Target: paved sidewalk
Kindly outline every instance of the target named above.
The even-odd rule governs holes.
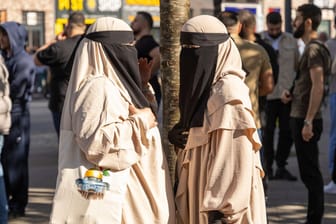
[[[273,180],[269,182],[269,196],[267,209],[269,224],[300,224],[305,222],[307,203],[307,191],[300,178],[295,182],[284,181],[280,180]],[[323,175],[325,184],[329,183],[330,180],[328,168],[328,148],[330,123],[329,120],[329,108],[325,108],[323,112],[324,120],[323,133],[319,143],[320,155],[319,155],[321,171]],[[323,224],[336,224],[336,195],[325,194],[325,211]],[[295,176],[299,177],[299,173],[294,145],[291,151],[291,155],[288,162],[288,168]]]
[[[44,100],[35,100],[32,104],[31,108],[32,124],[31,150],[30,155],[30,184],[29,203],[25,217],[14,220],[10,220],[9,224],[47,224],[51,208],[51,202],[53,195],[56,178],[57,168],[57,137],[52,125],[51,115],[47,108],[47,102]],[[306,211],[306,190],[301,181],[292,182],[275,180],[269,182],[269,193],[268,208],[267,208],[269,224],[299,224],[304,223]],[[324,133],[320,142],[320,156],[321,168],[324,175],[325,183],[329,181],[327,166],[327,161],[328,153],[327,151],[329,124],[327,116],[325,119]],[[336,195],[326,195],[325,212],[324,224],[336,224]],[[289,160],[288,169],[297,176],[299,176],[294,150],[292,150],[292,154]]]
[[[269,224],[300,224],[305,222],[307,203],[307,191],[301,180],[295,182],[291,182],[279,180],[274,180],[269,182],[269,196],[267,210],[268,214],[268,218]],[[325,194],[325,212],[324,217],[323,224],[336,224],[336,195]],[[290,165],[288,168],[297,176],[299,176],[299,172],[296,166],[297,162],[295,156],[292,156],[289,161]],[[321,165],[324,174],[327,174],[327,153],[323,152],[320,157]],[[329,183],[329,179],[327,175],[324,175],[325,183]]]

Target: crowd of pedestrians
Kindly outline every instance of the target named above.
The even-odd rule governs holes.
[[[0,223],[7,223],[7,219],[24,216],[28,200],[28,166],[30,125],[29,104],[34,88],[36,66],[48,66],[50,71],[49,84],[50,90],[49,107],[59,142],[59,154],[58,175],[50,223],[145,223],[218,224],[222,223],[267,224],[266,209],[268,182],[278,180],[295,181],[299,179],[286,168],[291,148],[295,148],[300,177],[307,190],[307,224],[322,224],[324,209],[324,193],[336,194],[336,112],[336,38],[323,42],[317,30],[321,22],[321,9],[313,4],[303,4],[296,9],[296,16],[293,22],[294,34],[282,31],[282,18],[279,12],[270,12],[265,19],[267,30],[256,34],[256,19],[253,13],[247,10],[221,12],[217,17],[206,15],[197,16],[186,21],[181,30],[180,77],[179,108],[180,118],[168,134],[169,141],[174,145],[177,157],[175,187],[172,186],[158,126],[158,107],[162,101],[160,73],[160,45],[152,35],[153,19],[149,13],[140,10],[130,25],[120,19],[109,17],[98,18],[90,27],[86,27],[84,15],[80,12],[70,14],[66,28],[56,39],[37,49],[32,59],[25,49],[27,34],[24,26],[16,22],[7,22],[0,24],[0,159]],[[319,153],[318,142],[323,130],[321,109],[328,96],[329,100],[331,123],[329,147],[329,168],[330,182],[324,185],[319,165]]]

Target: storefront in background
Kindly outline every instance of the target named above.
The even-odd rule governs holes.
[[[133,21],[137,11],[145,11],[150,13],[153,17],[154,23],[154,27],[159,27],[160,21],[160,12],[159,7],[160,3],[159,0],[56,0],[56,9],[55,30],[55,34],[63,32],[65,24],[66,25],[69,14],[74,11],[79,11],[83,12],[86,18],[85,23],[89,25],[93,23],[98,17],[107,16],[113,16],[122,19],[129,24]]]
[[[263,18],[262,5],[258,3],[244,3],[238,2],[240,3],[228,2],[230,3],[226,2],[221,4],[221,10],[224,11],[233,11],[237,12],[242,9],[247,10],[254,14],[256,19],[256,31],[259,32],[263,30]]]
[[[119,18],[121,17],[122,0],[56,0],[56,10],[55,16],[56,14],[55,25],[55,34],[58,34],[64,31],[64,27],[67,23],[67,20],[71,12],[78,11],[82,12],[85,16],[85,23],[88,25],[93,23],[98,17],[107,16],[113,16]]]

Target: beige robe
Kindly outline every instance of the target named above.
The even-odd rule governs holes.
[[[207,211],[220,211],[224,213],[226,223],[253,224],[266,224],[266,214],[264,194],[261,178],[263,174],[259,154],[260,142],[258,138],[248,95],[248,89],[239,76],[231,75],[224,75],[213,85],[211,95],[208,101],[203,127],[191,129],[185,150],[180,150],[178,155],[177,170],[179,181],[176,197],[177,219],[179,224],[204,224],[208,223]]]
[[[70,115],[63,113],[62,122],[62,127],[72,126],[72,130],[62,129],[61,133],[59,150],[59,171],[56,192],[54,200],[50,223],[55,224],[82,224],[86,223],[105,224],[117,224],[121,223],[130,224],[148,223],[157,224],[175,223],[175,211],[172,191],[169,179],[167,164],[163,152],[158,128],[149,129],[141,116],[137,115],[129,116],[128,109],[129,99],[121,94],[114,81],[103,75],[96,75],[88,78],[82,86],[68,98],[70,107]],[[112,188],[106,192],[103,200],[85,200],[77,190],[75,180],[83,176],[86,169],[94,167],[94,164],[111,170],[110,184]]]
[[[63,109],[62,115],[59,150],[59,166],[56,190],[54,198],[50,223],[55,224],[137,224],[141,223],[162,224],[175,224],[175,212],[174,199],[167,166],[162,147],[158,127],[149,129],[146,117],[140,113],[133,115],[129,114],[129,105],[133,104],[127,90],[121,81],[100,43],[84,38],[79,44],[74,61]],[[75,179],[83,177],[86,170],[95,166],[110,170],[110,176],[102,179],[110,184],[110,189],[106,191],[103,200],[85,200],[77,190]],[[119,19],[111,17],[100,17],[89,28],[87,33],[106,31],[132,31],[128,24]]]

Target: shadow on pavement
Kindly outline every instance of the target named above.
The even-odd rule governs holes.
[[[10,219],[9,222],[11,224],[44,224],[48,223],[50,213],[51,209],[51,202],[54,194],[54,190],[52,189],[40,188],[30,188],[29,191],[29,203],[26,212],[26,216],[15,219]]]

